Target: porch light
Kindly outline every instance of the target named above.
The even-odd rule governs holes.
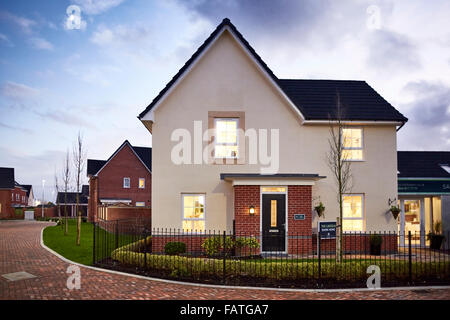
[[[255,207],[254,206],[250,206],[249,209],[249,215],[255,215]]]

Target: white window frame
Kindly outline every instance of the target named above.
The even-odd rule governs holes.
[[[16,201],[20,201],[20,194],[16,193]]]
[[[217,159],[238,159],[239,157],[239,120],[241,119],[234,117],[231,117],[227,118],[214,118],[214,135],[215,133],[214,140],[214,158]],[[217,143],[217,121],[236,121],[236,144],[226,143]],[[236,145],[237,149],[236,156],[234,157],[230,156],[224,157],[220,157],[216,156],[216,151],[215,153],[216,147],[217,145],[222,146],[232,146]]]
[[[364,152],[364,128],[362,127],[345,127],[341,129],[341,136],[342,150],[361,150],[362,158],[360,159],[344,159],[344,161],[355,162],[360,162],[365,161]],[[361,147],[344,147],[344,139],[343,130],[345,130],[346,129],[357,129],[361,130]]]
[[[145,178],[139,178],[138,181],[138,188],[141,189],[145,189],[146,183],[145,182]],[[140,187],[140,181],[143,180],[143,187]]]
[[[347,194],[343,194],[342,197],[342,204],[343,206],[345,196],[360,196],[361,198],[361,208],[362,214],[361,218],[345,218],[344,215],[344,213],[342,219],[345,220],[361,220],[362,222],[362,230],[360,231],[344,231],[343,228],[343,221],[341,222],[343,233],[361,233],[365,232],[366,227],[365,224],[365,194],[363,193],[351,193]]]
[[[131,178],[129,177],[124,177],[123,180],[123,188],[125,189],[129,189],[131,186]],[[126,186],[125,182],[127,178],[128,180],[128,186]]]
[[[181,196],[181,229],[183,233],[190,234],[202,234],[207,231],[206,222],[206,193],[182,193]],[[204,213],[203,218],[185,218],[184,215],[184,197],[187,196],[203,196],[204,198],[204,205],[203,210],[204,208]],[[186,221],[204,221],[204,227],[205,225],[203,232],[201,231],[185,231],[185,229],[183,229],[183,221]]]
[[[14,201],[14,193],[13,192],[11,193],[12,197],[11,201]]]

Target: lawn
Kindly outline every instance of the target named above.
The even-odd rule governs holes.
[[[76,246],[76,234],[77,232],[75,219],[69,219],[68,233],[65,237],[63,228],[60,226],[51,226],[44,229],[43,236],[43,240],[45,245],[68,259],[86,265],[92,265],[93,251],[93,224],[86,222],[81,222],[81,229],[80,246]]]

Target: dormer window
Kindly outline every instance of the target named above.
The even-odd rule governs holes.
[[[343,147],[342,158],[347,161],[363,161],[363,128],[342,128],[342,139]]]
[[[215,145],[214,152],[215,158],[220,158],[237,159],[238,155],[238,138],[239,118],[215,118]]]

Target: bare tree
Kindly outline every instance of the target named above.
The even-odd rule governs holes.
[[[347,155],[344,150],[343,131],[345,127],[343,120],[344,120],[344,109],[341,102],[339,93],[336,93],[336,115],[333,119],[330,116],[329,125],[330,138],[328,139],[329,145],[329,150],[327,154],[327,164],[331,171],[337,187],[337,199],[339,207],[339,217],[337,225],[336,258],[340,263],[342,260],[342,244],[343,234],[342,230],[343,208],[343,198],[344,194],[349,193],[352,187],[351,161],[346,161]]]
[[[54,179],[54,186],[56,194],[56,201],[55,201],[57,208],[58,212],[58,216],[61,217],[59,201],[58,196],[60,188],[59,183],[58,175],[55,168]],[[61,224],[62,229],[63,228],[63,224]]]
[[[64,223],[64,235],[68,235],[68,226],[67,205],[67,194],[69,191],[70,186],[71,182],[70,160],[70,155],[68,150],[67,149],[66,156],[63,163],[62,178],[63,185],[64,191],[64,218],[65,216]]]
[[[82,176],[82,171],[84,170],[85,160],[85,152],[83,144],[83,138],[80,131],[79,133],[78,131],[77,140],[73,148],[73,160],[75,171],[76,198],[77,227],[76,245],[80,246],[81,222],[81,212],[79,204],[82,181],[81,182]]]

